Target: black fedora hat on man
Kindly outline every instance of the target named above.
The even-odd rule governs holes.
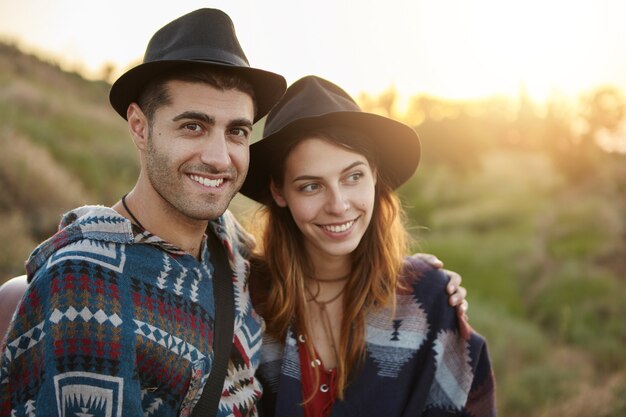
[[[251,67],[238,41],[233,23],[229,16],[220,10],[203,8],[179,17],[158,30],[151,39],[145,52],[143,63],[136,66],[119,77],[111,87],[109,98],[114,109],[124,118],[129,104],[136,100],[147,83],[156,76],[176,67],[187,65],[203,65],[227,69],[248,81],[252,86],[255,93],[257,112],[255,121],[263,117],[281,97],[286,88],[286,81],[281,75]]]
[[[248,174],[240,192],[250,198],[267,205],[270,196],[269,187],[272,169],[277,166],[276,155],[281,155],[280,150],[290,146],[291,142],[307,132],[326,127],[342,127],[357,131],[372,141],[377,159],[377,167],[390,186],[397,188],[413,175],[419,163],[421,151],[420,141],[414,129],[398,121],[368,112],[363,112],[356,102],[340,87],[325,79],[315,76],[307,76],[297,81],[289,87],[284,95],[267,116],[262,139],[250,146],[250,164]]]

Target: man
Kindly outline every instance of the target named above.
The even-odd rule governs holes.
[[[128,123],[131,136],[139,152],[141,172],[133,189],[111,208],[87,205],[65,214],[58,233],[36,249],[27,262],[29,285],[8,332],[0,372],[0,415],[153,416],[190,415],[202,393],[212,370],[216,301],[214,283],[226,278],[234,290],[235,306],[234,331],[226,375],[217,415],[256,416],[256,402],[262,392],[255,376],[262,325],[251,305],[247,287],[247,236],[226,209],[243,182],[248,166],[248,142],[253,123],[265,115],[287,88],[282,76],[250,67],[236,37],[230,18],[219,10],[201,9],[176,19],[155,33],[147,48],[143,63],[125,73],[113,84],[109,98],[113,107]],[[20,276],[13,282],[22,290],[10,292],[9,299],[27,287]],[[227,258],[225,270],[219,270],[222,254]]]
[[[59,232],[35,250],[26,265],[30,284],[10,328],[0,371],[0,414],[19,416],[164,416],[189,415],[201,393],[212,367],[215,308],[213,284],[218,277],[218,259],[223,255],[228,260],[224,277],[234,288],[235,308],[234,333],[226,377],[217,415],[254,415],[261,389],[254,373],[257,366],[262,326],[251,305],[247,289],[247,264],[242,231],[226,209],[243,182],[248,168],[248,143],[253,123],[265,115],[287,88],[282,76],[250,67],[236,37],[230,17],[218,10],[200,9],[177,19],[157,31],[148,45],[143,63],[125,73],[113,84],[109,98],[115,110],[127,120],[131,135],[139,153],[141,170],[134,189],[111,208],[96,206],[78,208],[65,215]]]

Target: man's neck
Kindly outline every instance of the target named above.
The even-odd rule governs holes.
[[[200,249],[205,231],[208,224],[208,220],[197,220],[186,216],[166,201],[150,187],[142,187],[138,184],[127,195],[125,200],[128,211],[120,200],[111,207],[132,222],[137,223],[133,219],[133,215],[147,231],[169,243],[173,244],[199,259]]]

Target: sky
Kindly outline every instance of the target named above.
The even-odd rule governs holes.
[[[81,69],[89,78],[97,76],[105,64],[112,63],[121,71],[140,61],[152,33],[175,18],[201,7],[216,7],[228,13],[234,22],[240,42],[252,66],[280,73],[291,83],[304,75],[315,74],[335,82],[354,95],[362,91],[377,94],[393,86],[403,96],[426,94],[451,99],[474,99],[497,95],[517,95],[522,89],[534,99],[543,100],[555,94],[573,98],[598,86],[611,85],[626,91],[626,0],[365,0],[353,1],[331,0],[302,1],[286,0],[227,0],[213,1],[179,0],[168,2],[137,0],[22,0],[18,1],[0,0],[0,39],[13,41],[29,52],[43,53],[61,63],[65,69]]]

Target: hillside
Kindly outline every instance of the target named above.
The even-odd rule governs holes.
[[[618,91],[604,87],[583,97],[574,110],[562,103],[550,103],[542,113],[523,97],[516,101],[497,98],[476,103],[453,103],[417,96],[407,116],[393,115],[393,94],[360,98],[366,109],[403,118],[416,125],[423,144],[423,160],[415,177],[400,190],[416,242],[414,249],[437,254],[449,268],[461,273],[469,293],[471,324],[488,339],[498,385],[498,407],[501,416],[626,417],[626,253],[626,156],[599,146],[599,137],[614,141],[625,140],[626,106]],[[132,186],[137,174],[137,157],[123,120],[108,106],[108,84],[90,81],[0,43],[0,219],[0,282],[23,271],[23,262],[37,243],[54,232],[61,214],[79,204],[112,204]],[[237,199],[238,212],[245,224],[248,201]]]
[[[88,81],[73,73],[63,72],[56,66],[20,52],[11,46],[0,44],[0,145],[0,210],[3,226],[0,230],[0,241],[6,245],[0,253],[0,277],[4,278],[21,272],[23,262],[36,243],[54,232],[61,214],[72,207],[88,203],[111,204],[121,196],[134,181],[137,171],[137,159],[123,120],[110,109],[107,99],[109,86],[105,83]]]

